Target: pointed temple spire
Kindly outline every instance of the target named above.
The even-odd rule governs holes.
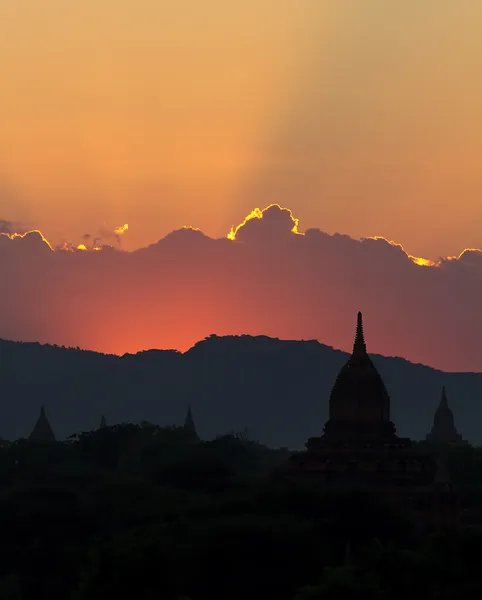
[[[363,329],[363,320],[362,313],[358,311],[357,320],[357,325],[355,338],[353,347],[353,351],[352,356],[363,356],[367,354],[366,347]]]
[[[450,410],[448,406],[448,402],[446,393],[446,389],[444,385],[442,388],[442,393],[440,402],[439,407],[439,409],[446,410]]]
[[[314,479],[318,480],[327,492],[354,487],[360,491],[370,489],[391,504],[392,500],[400,502],[399,507],[411,520],[414,516],[428,530],[436,531],[457,528],[459,520],[459,505],[457,492],[443,464],[435,465],[435,457],[443,447],[425,445],[425,451],[414,445],[410,439],[397,436],[395,426],[390,417],[390,397],[383,381],[371,357],[366,350],[363,328],[362,314],[358,313],[356,334],[352,353],[341,368],[335,381],[330,395],[328,420],[321,435],[310,438],[305,445],[307,450],[293,453],[291,457],[292,475],[309,484]],[[345,538],[344,558],[340,547],[340,561],[346,567],[356,562],[356,545],[351,549],[350,540]],[[444,389],[433,425],[446,418],[450,411]],[[384,552],[380,540],[374,540],[376,553]]]
[[[39,417],[28,439],[32,441],[51,442],[55,442],[56,440],[55,435],[47,418],[44,406],[42,404]]]
[[[184,425],[184,429],[188,434],[194,438],[198,439],[196,428],[192,414],[191,407],[189,403],[188,407]]]
[[[329,420],[325,425],[324,434],[332,439],[336,438],[354,441],[355,438],[364,443],[371,443],[383,439],[385,444],[396,437],[394,424],[390,421],[390,399],[384,383],[373,362],[367,352],[363,328],[363,320],[362,313],[358,311],[356,333],[353,346],[353,352],[338,374],[331,392],[329,406]]]
[[[107,427],[106,419],[104,415],[102,415],[101,418],[100,422],[99,429],[103,429]]]
[[[445,385],[444,387],[443,385],[441,397],[438,407],[435,412],[432,429],[426,436],[426,440],[430,442],[441,443],[463,443],[462,437],[457,431],[455,424],[454,415],[448,404],[448,402]]]

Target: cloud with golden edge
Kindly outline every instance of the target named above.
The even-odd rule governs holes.
[[[439,267],[447,262],[463,260],[464,256],[468,254],[473,254],[482,255],[482,250],[477,248],[465,248],[459,255],[442,257],[436,262],[425,258],[412,255],[407,252],[402,244],[398,243],[383,236],[369,236],[360,239],[365,240],[383,241],[393,247],[400,249],[408,259],[418,266],[425,267]],[[235,241],[240,230],[244,227],[251,221],[255,219],[262,220],[268,212],[276,209],[283,214],[287,214],[292,223],[291,233],[298,235],[304,236],[305,234],[299,231],[299,219],[294,216],[292,210],[275,203],[265,206],[265,209],[256,208],[249,214],[245,218],[239,225],[231,227],[230,231],[226,237],[230,240]],[[23,233],[0,233],[0,237],[6,237],[12,240],[19,239],[23,239],[32,234],[37,234],[50,250],[54,252],[59,251],[68,251],[97,252],[103,249],[102,245],[96,244],[89,249],[84,243],[75,246],[66,242],[54,248],[39,229],[33,229]],[[118,238],[130,229],[127,223],[117,227],[112,232]],[[180,228],[182,230],[201,231],[200,229],[191,225],[185,225]]]
[[[398,248],[414,263],[419,266],[428,267],[436,267],[440,265],[440,261],[436,263],[428,259],[423,258],[414,256],[409,254],[405,249],[403,245],[388,239],[382,236],[373,236],[361,239],[366,239],[378,241],[378,240],[383,241],[394,247]]]
[[[454,256],[444,257],[442,258],[439,264],[443,262],[458,261],[463,260],[464,257],[470,255],[474,254],[482,257],[482,251],[481,249],[473,248],[465,248],[458,256]]]
[[[274,208],[278,209],[282,212],[288,213],[293,225],[291,232],[298,235],[305,235],[298,231],[299,219],[295,217],[290,209],[282,207],[278,204],[271,204],[262,210],[258,208],[256,208],[246,217],[242,223],[235,227],[231,227],[231,231],[227,234],[227,238],[233,241],[236,240],[236,237],[240,229],[244,227],[247,223],[253,219],[263,219],[266,212]]]
[[[48,247],[52,252],[54,249],[49,242],[44,236],[40,230],[34,229],[22,234],[17,233],[9,234],[0,233],[0,236],[5,236],[11,240],[19,239],[23,239],[32,234],[37,234],[41,239]]]
[[[129,229],[129,225],[128,224],[124,224],[124,225],[116,227],[114,230],[114,234],[117,236],[119,236],[125,233]]]

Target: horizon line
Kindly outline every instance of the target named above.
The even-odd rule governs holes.
[[[186,355],[197,346],[211,339],[217,338],[221,339],[228,338],[250,338],[254,339],[261,338],[265,338],[272,341],[285,342],[292,342],[300,344],[307,343],[315,343],[336,352],[340,352],[347,355],[351,355],[351,351],[333,347],[333,346],[326,344],[315,338],[309,339],[288,339],[270,336],[263,334],[229,334],[221,335],[213,333],[197,341],[186,350],[182,351],[174,348],[148,348],[140,350],[136,352],[127,352],[120,354],[106,352],[102,352],[78,346],[69,346],[46,342],[14,340],[2,338],[0,336],[0,343],[38,345],[42,347],[47,347],[70,351],[89,353],[109,357],[113,357],[121,359],[126,357],[139,355],[148,352],[169,352],[178,354],[182,356]],[[414,362],[407,358],[402,356],[386,355],[378,353],[367,352],[368,355],[390,360],[402,360],[412,365],[422,367],[445,374],[454,375],[470,374],[475,375],[482,375],[482,371],[446,371],[430,365],[418,362]],[[1,352],[0,354],[0,366],[1,364]]]

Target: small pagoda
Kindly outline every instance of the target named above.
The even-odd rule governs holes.
[[[448,401],[445,386],[443,386],[440,402],[435,412],[432,429],[426,436],[426,441],[433,444],[467,445],[468,444],[456,430],[454,415],[448,404]]]
[[[382,378],[367,352],[363,328],[362,315],[359,311],[352,353],[340,371],[334,383],[329,400],[329,418],[321,435],[307,440],[306,450],[292,454],[291,462],[296,477],[310,478],[322,482],[327,489],[344,489],[348,487],[366,489],[395,501],[397,505],[415,512],[422,512],[428,526],[439,526],[442,522],[451,527],[457,520],[455,495],[452,486],[441,486],[436,482],[437,465],[432,455],[416,449],[410,439],[398,437],[390,415],[390,398]],[[442,502],[437,498],[441,494],[448,496]]]
[[[191,409],[191,405],[189,403],[187,411],[183,428],[186,435],[189,440],[196,442],[200,441],[196,428]]]
[[[40,414],[34,427],[28,439],[33,442],[55,442],[56,440],[55,435],[51,426],[47,418],[44,405],[40,410]]]

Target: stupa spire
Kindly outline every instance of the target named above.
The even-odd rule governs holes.
[[[353,351],[352,356],[363,356],[367,354],[366,347],[363,329],[363,320],[362,313],[358,311],[357,320],[357,325],[355,338],[353,346]]]
[[[431,431],[426,437],[426,441],[437,442],[462,442],[462,436],[457,431],[455,424],[454,415],[449,406],[445,386],[443,386],[440,401],[434,415],[433,425]]]
[[[444,385],[442,388],[442,390],[441,399],[439,404],[439,408],[445,410],[450,410],[448,405],[448,401],[446,393],[446,389]]]
[[[102,415],[101,418],[100,422],[99,429],[102,429],[107,427],[106,419],[104,415]]]
[[[55,435],[47,418],[44,405],[42,405],[40,410],[40,414],[38,419],[28,439],[32,441],[52,442],[56,441]]]
[[[363,440],[367,443],[382,439],[386,442],[395,438],[395,426],[390,420],[390,399],[383,381],[367,352],[364,335],[362,313],[358,311],[356,332],[354,341],[352,354],[340,371],[331,391],[329,409],[329,420],[324,427],[325,435],[331,438]]]
[[[193,437],[198,438],[195,423],[193,418],[191,409],[191,405],[189,403],[186,416],[184,424],[184,429],[187,433]]]

